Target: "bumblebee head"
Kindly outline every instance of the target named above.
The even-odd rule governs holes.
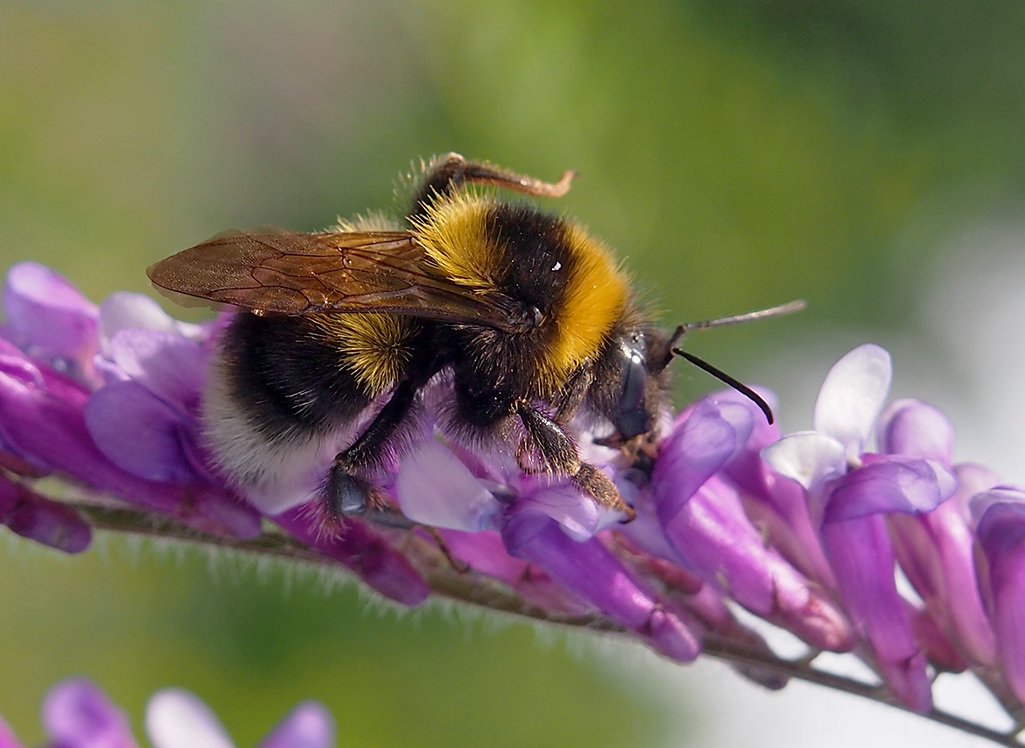
[[[680,325],[669,335],[646,326],[622,329],[615,339],[615,344],[610,355],[614,362],[611,368],[619,374],[613,378],[616,384],[606,390],[604,411],[615,427],[615,436],[606,442],[622,444],[652,431],[657,417],[666,407],[668,400],[668,366],[677,357],[681,357],[739,392],[752,401],[762,412],[770,425],[774,419],[770,407],[762,397],[738,380],[691,353],[683,350],[679,346],[688,331],[732,324],[787,314],[804,308],[803,302],[793,302],[781,306],[746,314]]]
[[[616,356],[619,360],[620,379],[618,399],[610,415],[620,440],[627,441],[652,431],[657,414],[665,404],[665,392],[668,385],[666,369],[672,358],[668,337],[656,331],[638,330],[622,334],[617,341]]]

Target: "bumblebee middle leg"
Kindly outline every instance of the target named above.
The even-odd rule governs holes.
[[[361,435],[346,449],[336,456],[331,467],[324,493],[328,513],[332,520],[338,520],[345,516],[361,515],[383,503],[383,497],[378,496],[369,481],[359,475],[376,464],[386,443],[412,409],[420,383],[407,379],[398,384],[388,401]]]

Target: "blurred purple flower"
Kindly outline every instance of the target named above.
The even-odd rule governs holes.
[[[179,689],[165,689],[154,695],[148,704],[145,722],[147,733],[155,748],[193,748],[198,745],[207,748],[232,748],[233,744],[221,724],[205,704],[189,692]],[[333,721],[323,706],[314,702],[305,702],[294,709],[266,737],[257,744],[257,748],[327,748],[335,744]]]
[[[0,716],[0,748],[24,748],[23,744],[18,740],[7,723]]]
[[[48,738],[45,748],[135,748],[138,744],[122,711],[112,704],[104,693],[87,679],[71,679],[58,684],[48,694],[43,707],[43,722]],[[233,744],[222,726],[207,706],[190,693],[179,689],[166,689],[154,694],[147,707],[145,721],[147,735],[154,748],[231,748]],[[322,706],[312,701],[298,706],[258,744],[258,748],[328,748],[335,744],[333,720]],[[0,719],[0,748],[20,748],[20,744],[6,725]]]
[[[63,682],[51,689],[44,702],[42,713],[43,723],[49,739],[48,748],[135,748],[137,744],[132,734],[129,722],[121,710],[114,706],[102,691],[90,682],[83,679],[71,679]]]

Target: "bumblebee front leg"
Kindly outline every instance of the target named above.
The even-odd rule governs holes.
[[[427,206],[439,195],[449,195],[471,184],[485,184],[522,193],[530,196],[555,198],[564,196],[569,190],[576,172],[566,171],[558,183],[544,182],[535,178],[510,172],[485,163],[468,162],[458,153],[450,153],[434,162],[424,178],[414,201],[410,217],[423,215]]]
[[[346,516],[362,515],[370,508],[383,508],[384,499],[360,473],[376,464],[386,443],[412,409],[419,384],[409,380],[398,383],[389,400],[353,444],[336,456],[331,467],[324,493],[328,514],[332,520],[337,521]]]
[[[600,504],[625,514],[631,521],[635,515],[633,508],[624,502],[612,481],[603,473],[593,466],[580,460],[575,446],[568,435],[558,424],[536,409],[526,404],[521,404],[516,411],[527,433],[528,439],[536,450],[547,472],[570,477],[576,485]]]

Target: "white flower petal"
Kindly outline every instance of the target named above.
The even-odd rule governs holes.
[[[156,692],[147,705],[145,719],[146,729],[154,748],[235,748],[218,719],[202,701],[192,694],[181,689],[170,688]]]
[[[197,337],[201,328],[197,325],[181,322],[168,315],[156,301],[144,295],[128,292],[115,292],[105,299],[100,307],[100,319],[101,341],[103,346],[119,331],[129,329],[138,329],[177,334],[192,338]]]
[[[442,528],[469,531],[496,529],[496,521],[502,507],[491,491],[479,480],[448,450],[436,442],[431,441],[404,458],[396,480],[395,489],[397,501],[404,515],[414,522]]]
[[[881,347],[867,343],[853,350],[838,361],[829,372],[822,386],[815,405],[813,422],[815,430],[835,439],[844,446],[847,457],[853,459],[861,453],[889,391],[892,373],[890,355]]]
[[[778,474],[795,480],[808,490],[812,490],[828,478],[843,474],[846,470],[844,447],[841,443],[832,438],[816,432],[797,432],[787,436],[765,448],[761,454],[766,463]]]

